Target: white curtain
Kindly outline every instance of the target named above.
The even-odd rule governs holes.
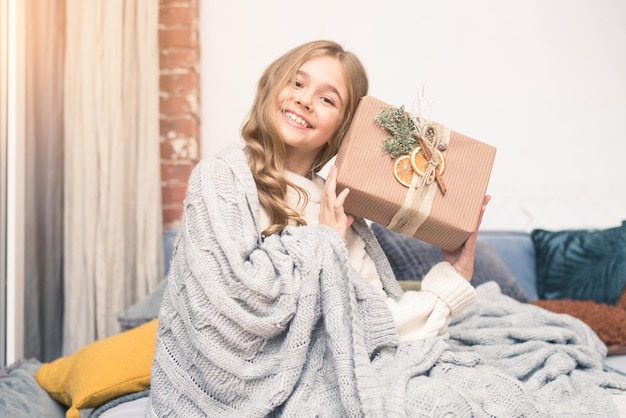
[[[65,192],[64,233],[65,304],[63,353],[68,354],[93,341],[119,332],[117,316],[127,307],[151,291],[161,279],[163,270],[159,146],[159,129],[158,0],[66,0],[66,40],[64,116],[65,136]]]

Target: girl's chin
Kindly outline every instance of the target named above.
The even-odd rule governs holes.
[[[295,127],[288,125],[284,126],[281,126],[280,131],[282,135],[285,142],[289,142],[296,143],[300,142],[305,141],[307,136],[309,132],[306,128],[301,128]]]

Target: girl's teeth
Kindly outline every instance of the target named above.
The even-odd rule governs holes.
[[[307,125],[307,124],[304,120],[297,116],[291,113],[287,113],[286,117],[287,116],[290,119],[296,122],[301,125],[306,127]]]

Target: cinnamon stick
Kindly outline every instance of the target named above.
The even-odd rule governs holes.
[[[420,146],[425,159],[430,162],[432,155],[423,138],[419,136],[417,136],[418,143]],[[447,189],[444,182],[439,173],[436,167],[434,172],[436,181],[443,195],[445,195]]]

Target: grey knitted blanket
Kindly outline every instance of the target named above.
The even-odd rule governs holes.
[[[553,314],[534,306],[522,304],[501,294],[495,282],[478,287],[478,301],[451,324],[447,335],[399,346],[392,318],[383,301],[350,266],[345,246],[336,233],[325,227],[289,227],[279,236],[274,234],[263,241],[256,231],[259,206],[255,185],[242,152],[238,150],[199,164],[189,182],[181,231],[177,241],[161,311],[153,369],[149,415],[191,417],[295,416],[299,417],[386,416],[456,416],[586,416],[611,417],[617,413],[610,399],[610,390],[626,390],[626,378],[601,370],[605,347],[587,326],[571,317]],[[355,221],[355,229],[363,237],[389,295],[397,298],[401,292],[379,245],[363,220]]]

